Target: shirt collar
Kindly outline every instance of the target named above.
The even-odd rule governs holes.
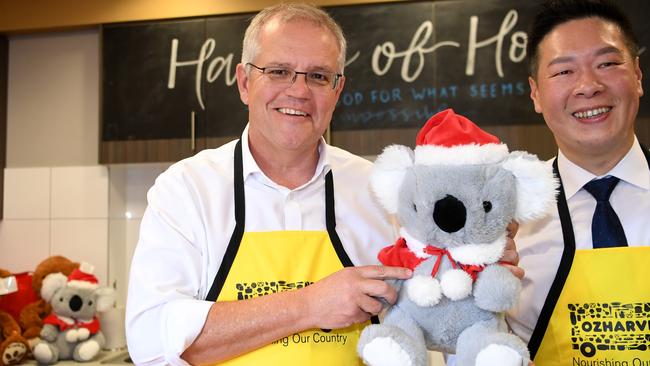
[[[602,176],[597,176],[573,163],[563,154],[561,150],[558,153],[558,169],[562,178],[562,182],[565,193],[567,199],[569,199],[583,187],[588,182],[596,178],[607,176],[614,176],[628,183],[639,187],[646,190],[650,189],[650,172],[647,161],[638,140],[635,135],[634,143],[628,152],[614,168]]]
[[[248,134],[249,128],[249,124],[247,124],[241,136],[242,146],[243,175],[244,181],[251,175],[259,177],[268,185],[278,188],[287,188],[278,185],[265,175],[255,160],[251,153],[249,145],[249,138]],[[296,190],[310,184],[317,179],[330,171],[330,164],[327,152],[327,145],[323,137],[321,137],[318,143],[318,148],[319,156],[316,168],[314,174],[308,182],[301,186],[295,189]]]

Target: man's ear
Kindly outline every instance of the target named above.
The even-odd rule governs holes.
[[[530,97],[534,104],[534,108],[537,113],[542,113],[542,107],[539,101],[539,93],[538,89],[537,84],[533,77],[529,76],[528,80],[531,92],[530,93]]]
[[[345,76],[341,76],[338,80],[336,89],[336,97],[337,101],[341,94],[345,84]]]
[[[638,91],[639,97],[643,96],[642,77],[642,72],[639,63],[639,57],[636,57],[634,63],[634,68],[637,81],[638,85]]]
[[[248,87],[249,77],[246,71],[246,66],[241,63],[236,65],[236,74],[237,84],[240,96],[241,101],[246,105],[248,105]]]

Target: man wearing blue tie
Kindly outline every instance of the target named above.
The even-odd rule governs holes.
[[[538,365],[627,364],[649,360],[650,288],[650,154],[637,140],[634,130],[642,89],[638,44],[627,17],[611,3],[595,0],[560,0],[546,2],[534,22],[528,41],[531,96],[536,112],[542,114],[559,147],[558,156],[550,161],[561,184],[557,207],[548,218],[520,228],[517,242],[521,259],[520,265],[527,271],[520,303],[507,317],[513,330],[529,342],[532,357]]]

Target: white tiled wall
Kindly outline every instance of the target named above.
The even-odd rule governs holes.
[[[38,262],[46,257],[50,256],[50,219],[3,219],[0,223],[0,267],[16,273],[33,270]]]
[[[84,261],[92,264],[95,268],[95,272],[102,285],[106,285],[108,280],[108,227],[107,218],[102,219],[55,219],[51,221],[50,244],[50,249],[52,254],[58,254],[77,261]]]
[[[108,276],[108,168],[103,166],[80,166],[76,167],[55,167],[9,168],[5,169],[4,197],[5,201],[3,219],[0,223],[0,267],[14,272],[31,271],[44,259],[53,255],[63,255],[74,261],[85,261],[95,266],[95,274],[102,284],[107,284]]]
[[[109,218],[108,222],[109,238],[109,282],[115,287],[118,304],[125,304],[127,288],[130,263],[139,235],[139,226],[146,207],[146,193],[153,184],[157,176],[169,167],[170,163],[152,164],[114,165],[109,167],[109,201],[108,208]]]
[[[50,219],[50,192],[51,168],[14,168],[5,170],[4,193],[4,219]]]
[[[51,218],[56,219],[87,218],[106,219],[108,216],[108,169],[104,166],[88,166],[86,167],[58,167],[52,168],[51,181],[51,203],[52,201]]]
[[[0,222],[0,267],[14,272],[31,271],[44,259],[53,255],[63,255],[75,261],[85,261],[95,266],[95,273],[103,285],[110,285],[116,289],[117,303],[121,305],[125,304],[130,261],[138,239],[140,222],[146,207],[146,194],[158,175],[168,167],[170,163],[104,166],[74,166],[60,167],[6,168],[4,190],[4,218]]]

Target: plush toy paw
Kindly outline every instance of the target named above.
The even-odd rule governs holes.
[[[37,344],[41,341],[38,337],[34,338],[27,339],[28,347],[31,350],[33,350]]]
[[[362,358],[367,365],[376,366],[392,366],[396,365],[405,366],[412,366],[413,363],[409,355],[399,344],[389,337],[377,337],[367,344],[364,348],[362,354]]]
[[[90,331],[86,328],[81,328],[79,329],[78,330],[78,334],[77,334],[79,342],[80,341],[82,341],[88,339],[90,335]]]
[[[67,331],[65,335],[65,340],[69,343],[76,343],[78,339],[78,331],[75,329],[71,329]]]
[[[440,281],[442,292],[446,297],[454,301],[463,299],[471,294],[472,290],[472,278],[464,271],[460,269],[451,269],[442,274]]]
[[[46,343],[42,342],[41,343],[37,343],[34,347],[32,352],[34,357],[38,362],[40,364],[51,364],[57,361],[52,349],[50,345]]]
[[[89,361],[95,357],[99,353],[100,347],[98,343],[94,340],[90,340],[82,343],[78,345],[75,351],[75,355],[74,359],[78,361],[83,361],[81,362]]]
[[[26,356],[28,350],[26,345],[22,342],[13,342],[6,345],[2,354],[2,365],[8,366],[11,365],[19,364],[23,361]]]
[[[89,330],[85,328],[80,328],[78,329],[71,329],[66,332],[65,338],[67,342],[72,343],[80,342],[89,338],[90,334]]]
[[[505,267],[497,264],[498,265],[488,265],[479,275],[474,287],[473,295],[477,305],[482,309],[494,312],[502,312],[516,305],[521,289],[521,281],[517,278]]]
[[[429,276],[417,275],[406,282],[407,292],[409,299],[419,306],[422,307],[430,307],[436,305],[441,300],[442,293],[440,284],[438,280]]]
[[[523,359],[521,355],[511,348],[503,345],[491,344],[479,352],[476,358],[475,366],[523,366]]]

